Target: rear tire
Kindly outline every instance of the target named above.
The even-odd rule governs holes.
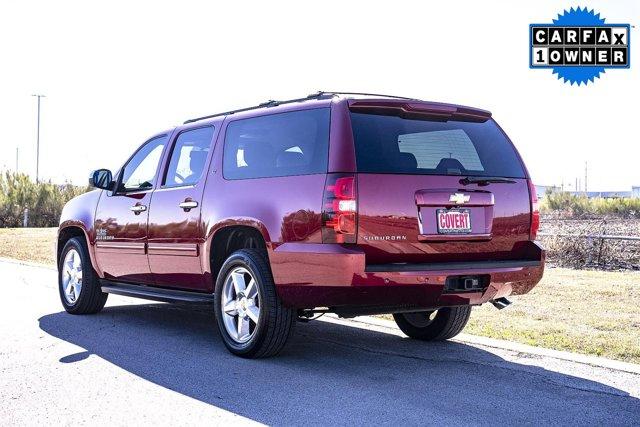
[[[283,349],[291,333],[296,317],[296,311],[284,306],[277,293],[268,262],[262,252],[255,249],[243,249],[235,252],[227,258],[221,268],[216,281],[214,310],[219,331],[225,345],[230,352],[243,358],[262,358],[276,355]]]
[[[100,312],[105,305],[108,295],[102,292],[97,275],[92,266],[85,239],[74,237],[67,241],[63,248],[59,261],[58,269],[59,291],[61,302],[67,312],[71,314],[94,314]]]
[[[411,338],[428,341],[433,341],[444,340],[452,338],[459,334],[465,327],[469,319],[471,311],[471,306],[462,306],[458,307],[447,307],[428,312],[404,313],[393,314],[394,319],[399,328],[408,336]]]

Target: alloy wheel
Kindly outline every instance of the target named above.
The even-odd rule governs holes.
[[[78,301],[82,288],[82,281],[83,277],[82,266],[82,261],[80,255],[76,249],[72,249],[67,252],[62,267],[62,284],[64,297],[68,304],[73,305]]]
[[[259,321],[260,313],[260,295],[258,291],[258,286],[252,274],[245,267],[237,267],[230,271],[226,276],[222,291],[221,300],[224,327],[229,336],[237,343],[243,344],[249,341],[255,333]]]

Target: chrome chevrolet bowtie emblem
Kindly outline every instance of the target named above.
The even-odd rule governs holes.
[[[451,195],[450,196],[449,201],[454,203],[458,205],[468,202],[470,200],[470,196],[460,193],[455,193]]]

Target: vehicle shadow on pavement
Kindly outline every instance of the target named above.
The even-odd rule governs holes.
[[[91,316],[73,316],[63,312],[46,315],[39,319],[41,329],[51,335],[81,347],[86,351],[63,357],[59,363],[74,363],[92,355],[102,358],[144,379],[201,401],[263,423],[272,424],[388,424],[392,423],[433,424],[439,422],[473,424],[487,424],[498,419],[511,424],[524,422],[574,424],[588,423],[611,424],[636,424],[640,413],[640,401],[623,391],[600,383],[534,366],[511,362],[482,349],[455,342],[427,343],[401,338],[396,335],[322,322],[298,324],[289,343],[281,355],[271,359],[247,360],[229,355],[218,335],[211,307],[158,304],[107,306],[100,314]]]

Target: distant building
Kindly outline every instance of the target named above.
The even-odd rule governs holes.
[[[594,191],[589,191],[585,193],[584,191],[571,191],[570,194],[582,196],[586,195],[588,199],[595,198],[618,199],[623,198],[625,199],[633,197],[632,191],[604,191],[600,192]]]
[[[580,196],[585,196],[588,198],[623,199],[632,198],[640,198],[640,186],[633,186],[631,191],[589,191],[585,193],[584,191],[566,191],[570,194]],[[563,190],[558,186],[554,186],[536,185],[536,193],[539,199],[543,199],[548,192],[560,192]]]

